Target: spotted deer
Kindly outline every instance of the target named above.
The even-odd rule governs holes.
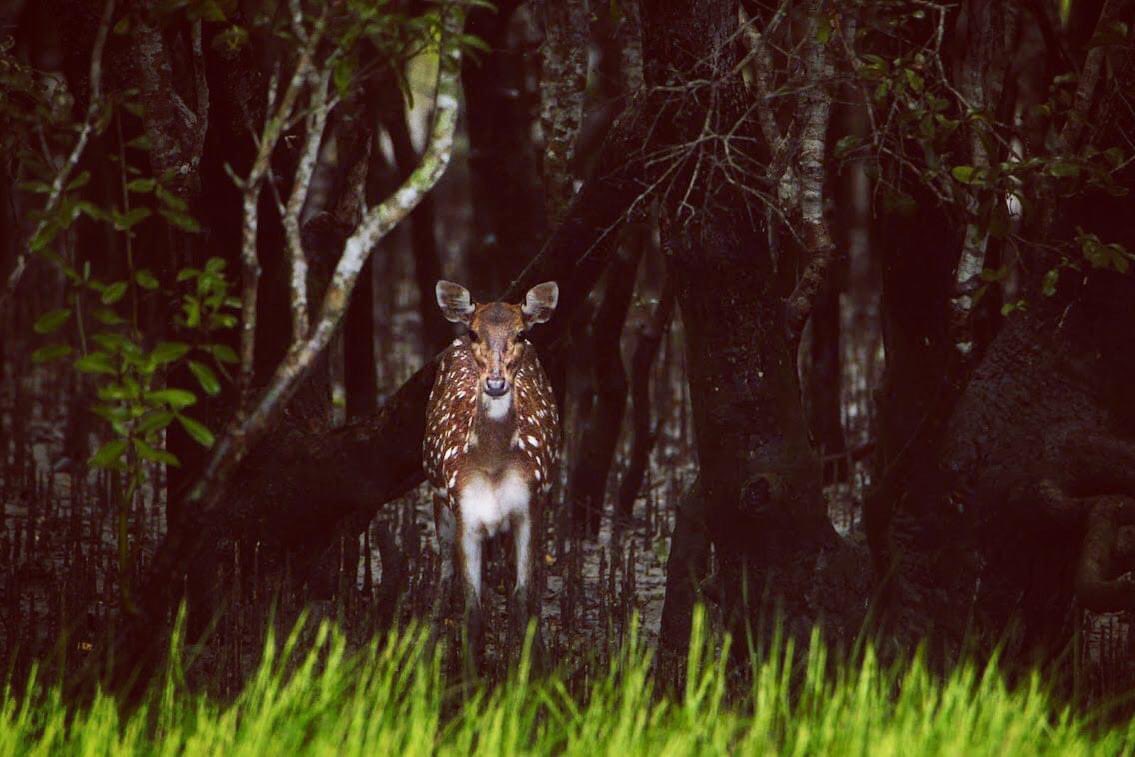
[[[436,284],[436,299],[445,318],[468,328],[442,353],[428,405],[423,451],[426,472],[434,491],[435,524],[442,553],[442,574],[438,610],[451,590],[456,562],[463,581],[467,631],[471,647],[478,654],[481,646],[482,553],[484,543],[498,533],[511,532],[516,565],[512,618],[518,629],[538,611],[538,597],[530,596],[536,564],[541,554],[541,516],[558,463],[560,424],[551,386],[527,335],[529,329],[550,319],[558,301],[557,283],[544,282],[529,290],[522,305],[499,302],[476,304],[467,289],[446,280]]]

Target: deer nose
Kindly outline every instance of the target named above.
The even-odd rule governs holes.
[[[493,397],[499,397],[505,394],[507,390],[507,385],[506,380],[502,377],[490,377],[485,380],[485,389],[486,393]]]

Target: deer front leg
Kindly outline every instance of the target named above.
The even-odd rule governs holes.
[[[540,508],[536,506],[513,516],[511,524],[515,547],[516,579],[511,611],[512,624],[516,642],[514,647],[519,649],[525,638],[529,622],[535,618],[536,632],[533,651],[538,657],[541,653],[540,621],[541,589],[538,584],[537,573],[538,561],[542,553],[541,542]]]
[[[483,649],[483,626],[481,602],[481,582],[482,538],[477,526],[460,523],[460,538],[458,544],[458,553],[464,586],[466,643],[467,652],[479,670]]]
[[[532,553],[532,519],[528,513],[513,515],[511,526],[514,536],[516,571],[512,613],[514,620],[523,631],[531,612],[530,591],[533,581],[534,568]]]

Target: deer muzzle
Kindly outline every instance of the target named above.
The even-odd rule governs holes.
[[[508,384],[505,378],[501,377],[495,377],[491,376],[485,379],[485,393],[492,397],[500,397],[507,393],[508,389]]]

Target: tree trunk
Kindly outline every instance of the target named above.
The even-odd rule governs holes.
[[[714,174],[714,166],[729,166],[728,156],[714,154],[717,142],[686,150],[663,193],[661,230],[687,334],[687,362],[706,524],[716,553],[728,626],[743,638],[762,610],[781,610],[789,634],[806,636],[823,611],[832,628],[853,632],[859,619],[849,619],[847,598],[828,591],[830,582],[818,575],[825,555],[840,545],[821,498],[818,462],[808,443],[792,345],[787,335],[783,302],[786,292],[773,267],[766,234],[756,225],[743,192]],[[746,132],[744,92],[737,70],[737,4],[691,0],[679,3],[645,3],[643,9],[644,66],[648,85],[667,87],[654,96],[667,99],[650,149],[670,148],[682,156],[684,145],[696,145],[705,128]]]
[[[467,56],[463,64],[462,79],[466,105],[466,125],[469,141],[469,164],[473,222],[473,238],[468,260],[470,285],[475,297],[495,297],[521,270],[548,229],[536,155],[530,135],[534,118],[533,99],[527,89],[523,51],[509,41],[509,28],[519,4],[513,0],[499,3],[497,9],[477,8],[470,11],[467,31],[478,36],[492,48],[486,55]]]
[[[634,503],[641,489],[650,454],[656,441],[661,425],[660,421],[652,425],[652,408],[650,392],[651,376],[655,358],[671,321],[675,302],[673,277],[667,276],[660,299],[651,318],[640,328],[631,361],[632,444],[626,469],[619,487],[616,503],[616,526],[623,527],[632,522]]]
[[[627,381],[622,359],[622,332],[635,287],[638,264],[647,241],[645,228],[630,225],[624,234],[623,243],[608,271],[602,303],[590,325],[591,369],[595,396],[582,423],[577,425],[578,453],[573,462],[568,481],[567,500],[572,510],[573,527],[577,535],[596,538],[599,533],[609,474],[613,464],[627,399]]]

